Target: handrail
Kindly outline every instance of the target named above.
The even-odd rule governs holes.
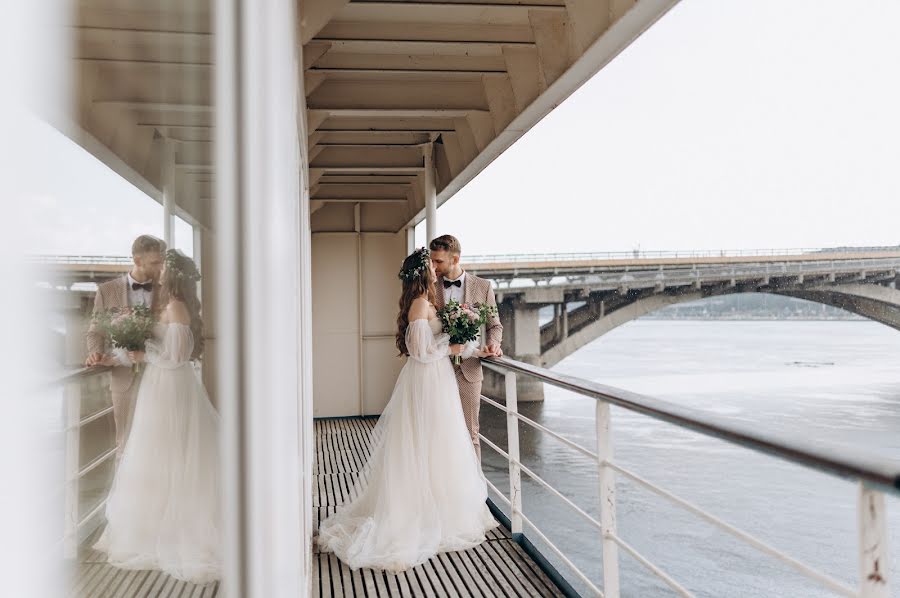
[[[841,455],[832,449],[826,449],[764,433],[724,418],[643,395],[552,371],[504,357],[484,359],[483,363],[492,370],[506,369],[530,376],[557,387],[572,391],[643,415],[762,452],[801,465],[829,473],[841,477],[861,480],[882,490],[900,495],[900,469],[890,461],[859,454],[849,454],[849,450],[841,449]]]

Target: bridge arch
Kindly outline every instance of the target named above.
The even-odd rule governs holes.
[[[900,290],[885,286],[870,284],[843,284],[790,289],[765,290],[737,288],[713,294],[704,293],[698,290],[686,293],[640,295],[620,303],[618,307],[601,313],[557,341],[542,346],[541,361],[544,367],[551,367],[581,348],[621,325],[668,306],[739,293],[768,293],[802,299],[835,307],[867,318],[900,331]]]

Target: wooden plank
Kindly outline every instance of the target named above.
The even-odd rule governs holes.
[[[94,578],[104,572],[105,568],[103,565],[97,564],[92,564],[79,567],[79,575],[73,588],[72,589],[72,596],[80,596],[87,585],[91,583]]]
[[[464,584],[462,579],[446,553],[442,553],[432,559],[439,572],[445,574],[458,594],[465,595],[471,595],[470,589]]]
[[[319,555],[320,567],[321,584],[320,589],[320,596],[324,598],[328,598],[334,595],[333,591],[331,571],[330,560],[333,555],[330,553],[323,553]]]
[[[520,581],[520,575],[518,569],[509,557],[492,542],[484,542],[477,548],[485,560],[490,562],[498,574],[503,575],[514,591],[513,595],[518,596],[523,596],[536,595]]]
[[[439,566],[435,563],[436,559],[432,558],[423,565],[423,569],[425,572],[432,587],[438,596],[458,595],[449,579],[444,575],[439,574]]]
[[[479,571],[473,566],[464,551],[454,551],[447,554],[466,584],[470,589],[470,594],[477,596],[484,596],[493,598],[495,595],[487,585],[481,576]]]
[[[105,565],[100,565],[100,571],[98,575],[94,576],[89,584],[85,585],[78,595],[87,598],[94,598],[115,574],[115,570],[111,566]]]
[[[371,598],[378,596],[377,589],[377,585],[375,579],[375,573],[370,569],[363,569],[361,572],[361,576],[363,580],[363,586],[365,589],[365,595]]]
[[[379,596],[390,596],[384,572],[378,571],[372,571],[372,576]]]
[[[340,570],[340,576],[342,588],[342,596],[357,596],[351,576],[350,568],[338,559],[335,557],[335,561]]]
[[[494,545],[506,552],[516,564],[518,569],[521,573],[521,579],[528,582],[540,596],[563,596],[559,589],[546,576],[528,556],[521,548],[521,547],[512,540],[504,542],[498,542]]]
[[[117,590],[110,595],[114,598],[132,598],[134,591],[139,586],[144,577],[146,577],[149,572],[145,570],[140,571],[136,570],[133,570],[128,572]]]
[[[405,581],[413,598],[425,598],[425,593],[421,587],[415,571],[421,569],[421,564],[412,569],[405,571],[404,574]]]
[[[429,577],[427,571],[428,563],[426,562],[410,571],[409,575],[411,586],[415,580],[415,587],[413,587],[413,591],[416,596],[421,596],[425,598],[436,598],[438,594],[435,590]]]
[[[147,598],[156,598],[162,595],[163,588],[169,579],[167,575],[161,572],[159,572],[155,580],[153,585],[146,594]]]
[[[140,585],[136,587],[132,598],[146,598],[151,595],[150,592],[157,581],[163,574],[158,571],[151,571],[142,579]]]
[[[401,594],[396,574],[385,572],[383,572],[383,576],[385,580],[385,583],[391,596],[400,596]]]

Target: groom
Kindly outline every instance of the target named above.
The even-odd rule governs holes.
[[[94,299],[94,314],[110,308],[120,308],[144,305],[152,309],[158,288],[157,282],[161,273],[166,247],[165,242],[151,235],[141,235],[132,244],[133,267],[126,275],[99,285]],[[131,425],[136,395],[135,375],[124,349],[107,350],[105,337],[92,322],[86,336],[88,351],[86,366],[108,365],[113,366],[110,386],[116,434],[117,461],[121,458]]]
[[[430,244],[431,257],[438,278],[436,292],[437,309],[443,308],[451,299],[460,303],[496,305],[493,289],[489,281],[464,272],[460,265],[461,248],[459,240],[450,235],[444,235],[434,239]],[[475,357],[462,360],[460,365],[454,365],[464,416],[477,456],[481,459],[479,436],[479,412],[483,374],[480,358]],[[494,314],[486,324],[485,339],[480,339],[490,356],[502,357],[501,343],[503,330],[498,315]]]

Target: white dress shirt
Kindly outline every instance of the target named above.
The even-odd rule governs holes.
[[[464,271],[456,280],[460,280],[462,284],[459,287],[453,286],[442,288],[445,306],[451,300],[455,300],[460,304],[464,303],[466,280],[465,282],[466,274]],[[445,281],[453,282],[454,281],[444,276]]]
[[[138,281],[133,279],[129,272],[127,275],[127,289],[128,303],[130,307],[138,305],[144,305],[152,309],[153,293],[152,291],[147,291],[141,288],[135,290],[132,285]]]

